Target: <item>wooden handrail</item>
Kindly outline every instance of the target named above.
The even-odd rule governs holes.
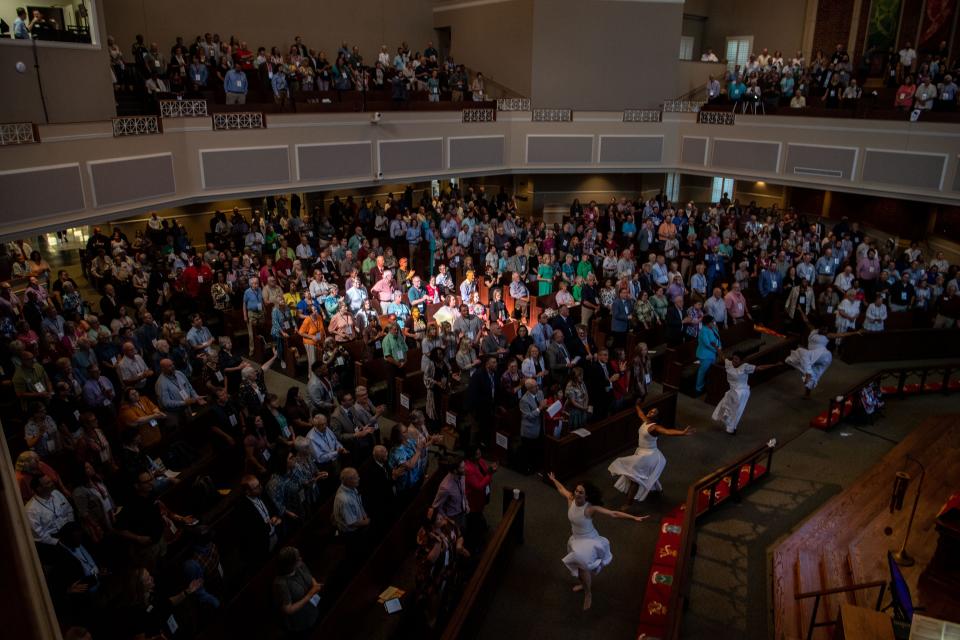
[[[846,592],[879,587],[884,587],[887,581],[875,581],[846,586],[801,593],[795,595],[795,599],[798,600],[819,596],[832,595]]]
[[[514,535],[514,530],[518,517],[520,520],[519,524],[522,532],[522,516],[525,499],[523,493],[518,500],[513,498],[512,489],[504,488],[503,499],[509,502],[505,509],[504,515],[494,535],[487,544],[485,551],[465,588],[461,599],[444,629],[441,640],[455,640],[461,637],[469,617],[482,593],[487,579],[500,555],[501,550],[509,535]]]
[[[955,372],[960,371],[960,362],[949,362],[947,363],[931,364],[907,367],[896,367],[882,369],[866,377],[842,393],[830,398],[828,402],[827,420],[830,427],[838,425],[844,418],[844,406],[847,400],[853,397],[870,384],[875,382],[880,383],[884,377],[897,376],[897,394],[902,394],[907,375],[911,373],[919,373],[921,378],[921,386],[926,383],[929,372],[939,370],[944,372],[941,392],[949,391],[949,378]],[[839,412],[835,423],[833,418],[835,410]]]
[[[728,476],[735,478],[731,488],[735,490],[738,470],[746,463],[750,463],[752,476],[752,466],[757,459],[766,455],[768,460],[767,471],[769,472],[770,464],[774,447],[765,444],[758,447],[731,463],[701,478],[689,486],[687,496],[681,536],[674,573],[674,584],[670,594],[665,631],[665,637],[675,640],[680,639],[680,631],[683,615],[683,604],[686,598],[684,592],[687,586],[691,564],[691,553],[695,536],[699,492],[705,487],[716,483]],[[714,493],[711,489],[710,505],[713,505]]]

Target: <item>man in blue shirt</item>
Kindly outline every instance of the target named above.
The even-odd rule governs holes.
[[[32,21],[28,24],[26,20],[27,14],[26,10],[19,6],[16,11],[17,16],[14,22],[13,27],[14,39],[30,39],[30,28],[32,24]]]
[[[283,70],[279,65],[273,72],[271,78],[271,84],[274,95],[275,103],[282,108],[289,97],[289,93],[286,75]]]
[[[547,321],[546,315],[541,313],[538,317],[538,322],[534,327],[530,334],[541,354],[544,353],[552,338],[553,330]]]
[[[425,290],[422,286],[422,279],[418,276],[414,276],[412,280],[412,285],[407,294],[411,307],[418,308],[423,317],[426,313],[426,303],[430,298]]]
[[[774,306],[780,299],[779,295],[782,289],[781,282],[781,277],[775,262],[770,262],[767,268],[762,271],[759,276],[759,291],[761,296],[763,319],[766,322],[772,322],[773,318]]]
[[[245,73],[241,70],[234,67],[227,72],[224,78],[224,87],[226,99],[226,104],[245,104],[248,90],[248,83]]]
[[[825,249],[824,255],[819,258],[816,263],[817,283],[823,285],[830,285],[834,280],[839,262],[833,255],[833,251],[830,246]]]
[[[255,330],[263,318],[263,296],[260,287],[259,278],[253,276],[249,281],[249,288],[244,292],[242,306],[244,319],[247,325],[249,342],[248,354],[252,358],[254,354],[255,334]]]
[[[346,455],[347,451],[328,427],[328,419],[323,413],[319,413],[311,419],[312,427],[307,436],[310,443],[313,456],[318,465],[329,472],[336,469],[338,465],[338,460],[341,455]]]

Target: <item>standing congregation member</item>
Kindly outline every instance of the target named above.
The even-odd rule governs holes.
[[[695,391],[697,395],[704,392],[706,376],[710,368],[722,353],[719,331],[713,316],[705,315],[702,321],[702,327],[698,335],[698,343],[695,356],[700,360],[696,381]]]
[[[243,316],[247,327],[249,343],[248,348],[248,356],[253,357],[254,353],[255,337],[257,334],[257,329],[263,317],[264,305],[263,296],[260,286],[259,278],[253,277],[248,280],[249,286],[244,293],[242,302]]]

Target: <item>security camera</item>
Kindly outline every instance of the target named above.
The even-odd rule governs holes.
[[[374,112],[372,115],[371,120],[371,124],[377,124],[381,121],[382,117],[382,113],[380,112]]]

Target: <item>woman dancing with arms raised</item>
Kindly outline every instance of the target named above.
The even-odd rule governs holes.
[[[592,578],[604,567],[610,564],[612,560],[609,541],[600,535],[594,525],[592,518],[597,514],[609,516],[616,519],[628,519],[640,523],[649,516],[636,516],[619,511],[610,510],[603,507],[599,489],[588,483],[578,483],[572,493],[559,482],[552,472],[547,475],[558,491],[569,502],[567,515],[571,525],[572,532],[567,544],[568,552],[562,560],[574,577],[578,578],[579,582],[574,588],[574,592],[584,591],[583,609],[588,610],[592,603]]]
[[[608,470],[613,476],[618,476],[615,486],[618,490],[626,494],[627,500],[623,508],[628,508],[635,501],[640,502],[646,499],[649,492],[661,490],[659,478],[667,462],[657,444],[658,435],[677,436],[693,435],[694,431],[690,426],[680,429],[673,429],[657,424],[653,420],[658,414],[657,408],[645,413],[638,402],[635,408],[641,423],[638,433],[638,447],[633,455],[617,458],[609,465]]]

